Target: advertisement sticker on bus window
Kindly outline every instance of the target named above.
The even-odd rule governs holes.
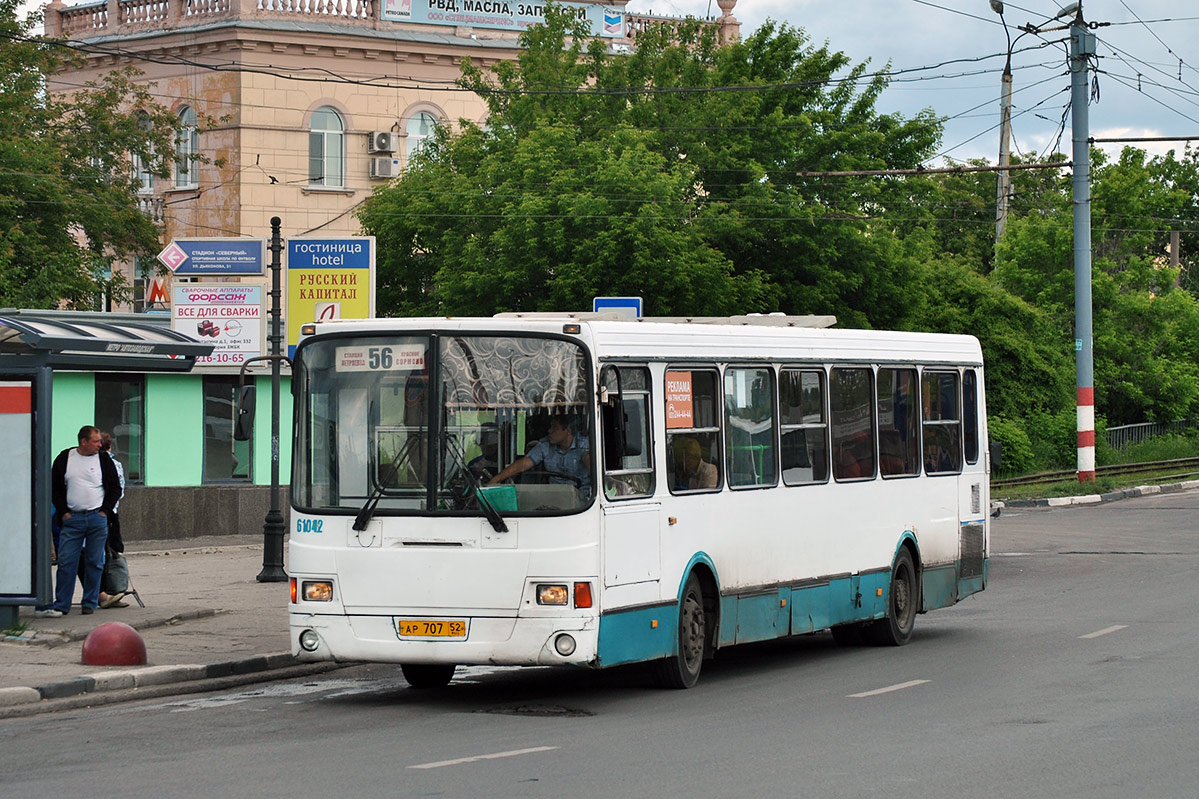
[[[422,371],[426,365],[426,353],[424,344],[337,347],[336,351],[336,371],[341,372],[380,371]]]
[[[667,371],[665,375],[666,397],[666,428],[689,428],[694,427],[692,382],[692,372],[685,372]]]

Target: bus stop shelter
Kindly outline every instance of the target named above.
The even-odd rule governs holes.
[[[190,372],[197,357],[210,354],[214,347],[168,328],[146,323],[81,321],[78,316],[48,312],[0,311],[0,444],[6,456],[6,478],[0,482],[0,506],[6,511],[0,525],[0,630],[15,627],[20,606],[49,604],[54,596],[51,568],[51,465],[53,457],[51,435],[52,382],[54,370],[122,372]]]

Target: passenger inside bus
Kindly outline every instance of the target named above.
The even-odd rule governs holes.
[[[672,472],[671,482],[676,490],[692,490],[717,488],[720,480],[718,466],[703,460],[701,447],[698,441],[690,436],[675,436],[671,442],[673,456],[671,460]]]

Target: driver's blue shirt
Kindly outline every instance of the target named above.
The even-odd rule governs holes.
[[[590,494],[590,469],[583,459],[589,450],[589,441],[586,435],[574,435],[570,445],[565,451],[545,440],[540,441],[527,455],[534,465],[550,472],[577,478],[580,493]],[[573,480],[551,476],[549,482],[574,484]]]

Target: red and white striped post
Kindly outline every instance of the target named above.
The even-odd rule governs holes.
[[[1077,387],[1077,469],[1079,482],[1095,482],[1096,477],[1094,387]]]

